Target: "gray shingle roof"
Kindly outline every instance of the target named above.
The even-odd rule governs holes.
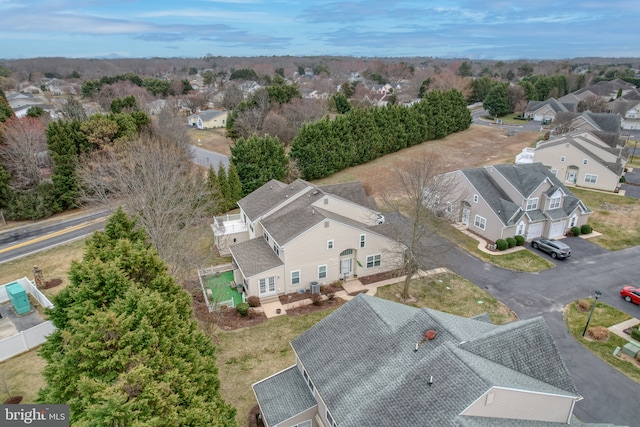
[[[277,206],[287,201],[287,199],[306,189],[310,184],[300,179],[288,184],[283,183],[277,180],[273,179],[251,193],[239,201],[238,204],[246,214],[251,221],[255,220]]]
[[[534,163],[530,164],[519,164],[515,165],[505,164],[491,166],[509,181],[512,186],[526,199],[546,180],[549,180],[553,189],[561,188],[565,195],[563,204],[560,208],[544,212],[540,209],[523,212],[519,204],[508,196],[492,176],[488,168],[482,168],[466,169],[461,171],[469,180],[473,184],[474,188],[483,198],[505,225],[513,225],[525,214],[534,222],[552,218],[557,219],[567,217],[579,207],[588,213],[590,210],[541,163]]]
[[[360,294],[291,342],[293,347],[333,417],[340,426],[384,425],[405,426],[425,425],[425,420],[429,420],[429,425],[455,426],[459,414],[492,386],[502,386],[563,394],[571,398],[579,399],[565,365],[558,354],[552,338],[542,318],[498,326],[480,320],[468,319],[427,309],[420,309]],[[427,329],[437,330],[437,338],[420,344],[418,351],[413,351]],[[433,376],[433,385],[428,383]]]
[[[233,258],[242,272],[244,276],[248,278],[254,275],[283,265],[283,263],[273,251],[269,244],[262,238],[255,238],[230,247]]]
[[[297,367],[295,365],[272,376],[252,385],[256,397],[260,404],[262,414],[268,426],[273,426],[318,405]]]

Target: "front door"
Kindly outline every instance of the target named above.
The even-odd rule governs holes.
[[[340,273],[341,277],[350,277],[352,273],[352,266],[353,259],[351,258],[346,258],[341,260],[340,269]]]
[[[567,181],[568,182],[575,183],[576,181],[577,171],[574,169],[570,169],[567,174],[566,182]]]
[[[469,224],[470,214],[470,209],[468,208],[463,208],[462,217],[462,224],[467,225]]]

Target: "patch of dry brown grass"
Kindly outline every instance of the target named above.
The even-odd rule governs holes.
[[[38,354],[38,348],[0,363],[0,394],[2,402],[8,397],[4,388],[5,382],[9,391],[12,396],[23,396],[22,403],[35,403],[38,390],[44,386],[45,382],[42,373],[46,364],[44,360]]]
[[[222,128],[220,129],[216,129],[200,130],[196,128],[192,128],[188,130],[191,144],[207,150],[222,154],[227,156],[231,156],[230,148],[231,140],[226,137],[226,130]]]
[[[512,163],[516,155],[521,152],[522,148],[527,147],[537,140],[540,134],[536,132],[523,132],[508,137],[506,130],[496,127],[473,125],[467,130],[450,135],[441,140],[429,141],[377,159],[369,163],[349,168],[328,177],[313,182],[320,185],[354,181],[362,181],[366,188],[371,188],[374,196],[382,193],[396,182],[395,168],[399,165],[413,159],[422,157],[428,153],[436,153],[441,157],[445,171],[451,171],[466,168],[477,167],[490,164]]]
[[[47,281],[58,278],[62,280],[62,284],[54,288],[43,290],[43,293],[50,298],[60,292],[68,283],[68,272],[73,260],[80,261],[84,251],[85,239],[81,239],[70,243],[62,245],[11,261],[0,264],[0,284],[9,283],[19,278],[26,277],[33,280],[33,267],[36,265],[42,269],[45,281]]]

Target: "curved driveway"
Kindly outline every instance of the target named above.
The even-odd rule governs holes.
[[[622,285],[635,282],[640,275],[640,247],[613,252],[606,251],[584,240],[575,238],[570,241],[575,256],[565,261],[557,261],[555,268],[539,273],[523,273],[502,269],[485,262],[457,248],[448,251],[444,263],[446,267],[476,284],[507,305],[522,319],[543,316],[578,389],[584,399],[576,404],[574,414],[584,422],[638,426],[637,400],[640,395],[640,385],[630,380],[586,350],[566,331],[562,313],[563,307],[571,301],[592,296],[595,290],[602,290],[602,296],[600,300],[625,312],[633,317],[640,318],[640,308],[623,300],[618,294]],[[423,267],[432,268],[434,263],[423,260]]]

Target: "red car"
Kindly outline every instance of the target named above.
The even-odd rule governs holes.
[[[640,288],[639,288],[632,286],[624,286],[620,292],[621,297],[623,297],[626,301],[635,303],[640,305]]]

